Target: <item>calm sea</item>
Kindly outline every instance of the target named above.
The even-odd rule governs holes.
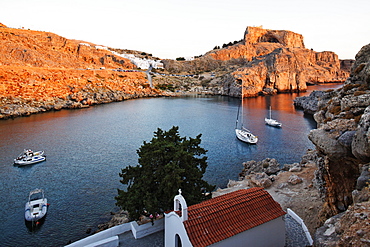
[[[109,212],[116,210],[114,197],[117,193],[117,188],[123,188],[119,181],[119,173],[123,167],[137,164],[138,157],[136,151],[145,141],[150,141],[158,127],[166,131],[173,126],[179,126],[180,136],[195,137],[202,133],[201,146],[208,150],[208,167],[204,179],[220,187],[225,187],[229,179],[236,179],[242,168],[242,163],[249,160],[261,160],[267,157],[276,158],[280,164],[298,162],[306,150],[314,147],[306,137],[310,130],[315,127],[315,123],[311,117],[294,108],[292,100],[298,96],[305,95],[309,92],[298,94],[281,94],[273,96],[244,99],[244,121],[249,129],[260,138],[257,145],[248,145],[237,140],[234,131],[236,117],[240,100],[223,96],[167,98],[153,98],[133,100],[96,106],[86,109],[50,112],[9,120],[0,121],[0,214],[0,246],[61,246],[90,235],[85,231],[89,228],[96,229],[97,224],[101,223],[109,217]],[[36,231],[26,227],[24,220],[24,205],[28,198],[28,192],[36,188],[43,188],[50,204],[47,217],[43,223]],[[26,148],[37,150],[44,150],[47,156],[46,162],[24,167],[13,166],[13,159]],[[268,115],[268,109],[271,104],[273,117],[284,124],[280,129],[264,125],[264,117]],[[339,83],[318,87],[310,87],[309,90],[340,87]]]

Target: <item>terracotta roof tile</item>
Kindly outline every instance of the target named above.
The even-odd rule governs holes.
[[[188,220],[184,222],[185,227],[192,245],[195,247],[207,246],[223,240],[279,217],[285,214],[280,205],[262,188],[253,188],[240,190],[220,196],[211,199],[192,206],[188,207]]]

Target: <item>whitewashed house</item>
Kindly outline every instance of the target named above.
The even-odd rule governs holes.
[[[139,68],[144,69],[149,69],[150,65],[151,66],[155,69],[160,68],[164,68],[164,66],[161,60],[156,60],[141,58],[134,56],[136,55],[130,54],[124,54],[126,53],[121,54],[111,50],[109,50],[109,48],[104,46],[96,45],[95,48],[98,49],[105,50],[109,51],[115,55],[118,56],[128,59],[135,65]],[[82,45],[87,45],[84,43],[79,43]]]
[[[273,200],[269,193],[262,188],[249,188],[240,190],[219,196],[192,206],[187,207],[186,201],[179,190],[179,195],[175,196],[174,201],[174,210],[165,214],[165,247],[185,247],[192,246],[196,247],[205,246],[231,246],[235,247],[242,246],[262,247],[271,246],[285,246],[285,223],[283,219],[285,213],[277,202]]]

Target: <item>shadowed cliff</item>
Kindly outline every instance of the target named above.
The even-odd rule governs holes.
[[[316,233],[315,240],[315,246],[368,246],[370,233],[362,230],[368,229],[370,210],[369,206],[370,190],[370,44],[361,48],[357,55],[350,74],[343,87],[337,90],[331,90],[324,92],[314,92],[309,96],[299,98],[295,100],[295,105],[304,108],[306,112],[313,114],[318,125],[317,129],[312,130],[308,136],[316,148],[316,158],[315,162],[317,167],[315,174],[316,185],[324,200],[319,216],[322,226]]]

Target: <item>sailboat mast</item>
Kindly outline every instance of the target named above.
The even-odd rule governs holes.
[[[239,127],[238,126],[239,115],[241,103],[241,101],[238,107],[238,110],[237,115],[236,124],[235,128]]]
[[[239,121],[239,116],[241,120],[241,124],[240,129],[242,128],[243,124],[243,87],[241,87],[242,91],[241,96],[241,100],[239,104],[238,109],[236,123],[235,129],[239,128],[238,127]],[[241,107],[241,112],[240,110]]]
[[[271,120],[271,106],[270,104],[269,111],[269,117]]]
[[[241,130],[243,127],[244,120],[243,107],[244,109],[243,104],[244,96],[243,83],[241,87],[242,92],[241,97]]]

